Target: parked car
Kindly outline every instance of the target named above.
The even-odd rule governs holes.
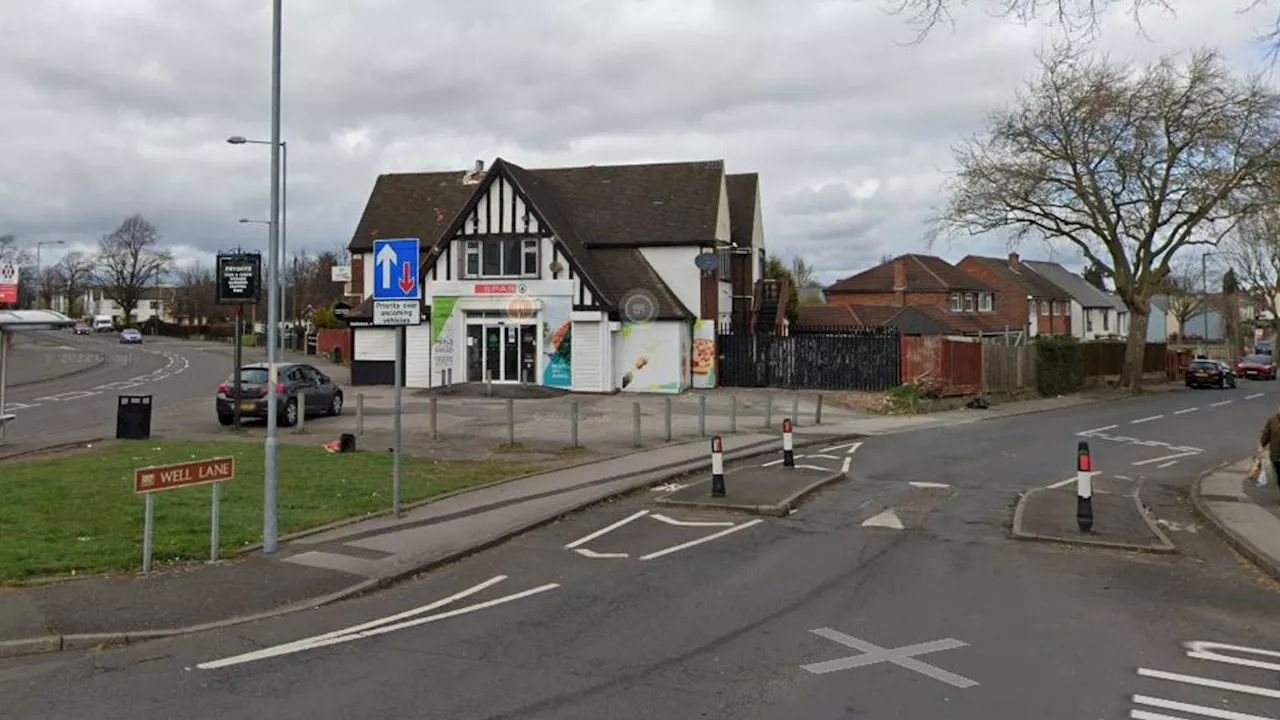
[[[1225,363],[1215,360],[1199,358],[1191,363],[1186,372],[1186,385],[1190,388],[1206,387],[1233,388],[1237,387],[1237,380],[1235,372]]]
[[[277,363],[277,421],[282,426],[294,426],[300,417],[299,396],[305,397],[305,415],[340,415],[343,408],[343,391],[329,376],[309,365],[298,363]],[[240,403],[241,418],[266,418],[268,413],[268,396],[270,377],[270,369],[267,363],[256,363],[241,366]],[[216,389],[216,411],[219,424],[230,426],[234,420],[235,400],[234,375]]]
[[[1274,362],[1272,356],[1258,354],[1243,357],[1239,360],[1235,369],[1235,374],[1239,377],[1262,380],[1277,380],[1277,367]]]
[[[1272,343],[1269,341],[1259,341],[1255,346],[1254,353],[1256,354],[1269,356],[1273,354],[1272,349]]]
[[[142,334],[136,329],[129,328],[124,330],[120,333],[119,340],[121,344],[142,344],[143,340]]]
[[[73,333],[77,335],[89,335],[92,331],[89,325],[84,322],[77,322],[73,328]]]

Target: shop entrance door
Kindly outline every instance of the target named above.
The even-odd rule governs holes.
[[[537,338],[537,326],[533,324],[522,324],[498,322],[468,324],[467,330],[468,368],[468,382],[479,382],[487,379],[493,382],[536,382]]]

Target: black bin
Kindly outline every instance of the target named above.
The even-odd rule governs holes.
[[[118,399],[116,439],[144,440],[149,439],[151,435],[152,405],[152,395],[120,395]]]

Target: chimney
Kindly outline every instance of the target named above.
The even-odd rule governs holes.
[[[893,288],[895,305],[902,307],[906,305],[905,300],[905,295],[907,288],[907,276],[904,257],[897,257],[892,262],[894,283]]]
[[[484,161],[480,159],[476,159],[474,166],[474,174],[478,175],[484,172]]]
[[[1011,252],[1008,256],[1008,263],[1011,268],[1015,270],[1020,270],[1020,255],[1016,252]]]

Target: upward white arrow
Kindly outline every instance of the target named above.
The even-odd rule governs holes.
[[[381,268],[382,274],[382,281],[381,286],[387,288],[393,287],[392,280],[392,273],[398,259],[397,254],[391,245],[387,244],[382,246],[375,259],[375,263]]]

